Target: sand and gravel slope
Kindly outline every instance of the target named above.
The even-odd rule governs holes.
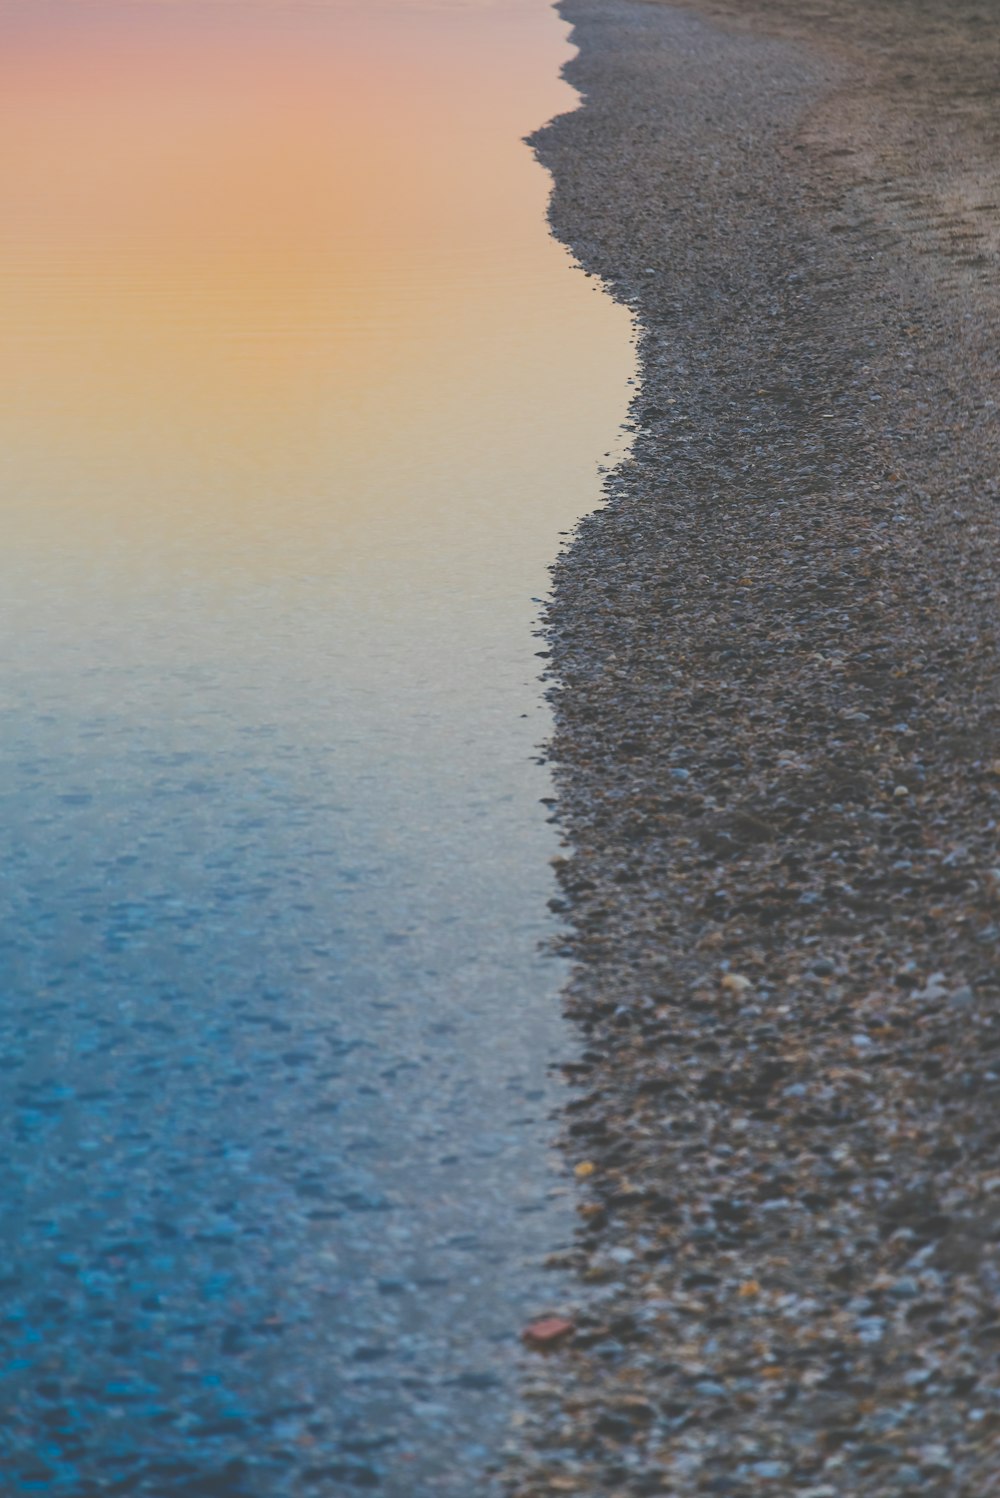
[[[997,655],[998,389],[995,110],[987,60],[998,55],[1000,9],[911,3],[714,3],[686,11],[643,0],[564,0],[581,51],[569,74],[586,102],[540,135],[538,153],[554,173],[553,226],[583,263],[636,311],[641,365],[633,456],[609,477],[607,506],[584,522],[556,568],[549,620],[566,941],[576,961],[567,1003],[586,1040],[565,1122],[565,1143],[580,1177],[577,1336],[537,1366],[523,1460],[509,1483],[517,1498],[791,1494],[804,1498],[986,1497],[1000,1489],[1000,725]]]

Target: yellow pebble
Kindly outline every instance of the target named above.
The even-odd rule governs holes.
[[[728,973],[721,979],[721,987],[725,990],[738,996],[742,994],[752,986],[750,979],[740,974]]]

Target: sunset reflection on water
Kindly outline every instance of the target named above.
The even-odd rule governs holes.
[[[17,1282],[17,1344],[2,1388],[10,1417],[0,1447],[15,1492],[28,1492],[53,1378],[75,1412],[63,1447],[50,1453],[50,1491],[75,1495],[85,1480],[131,1481],[134,1493],[175,1491],[142,1463],[183,1453],[179,1482],[243,1463],[230,1491],[277,1498],[307,1460],[338,1459],[346,1433],[377,1429],[381,1491],[402,1497],[452,1471],[458,1497],[503,1426],[517,1325],[551,1289],[531,1268],[569,1227],[544,1160],[554,1093],[545,1066],[563,1051],[555,965],[540,956],[556,839],[538,802],[550,785],[532,757],[545,729],[531,630],[560,534],[600,498],[596,465],[615,440],[631,366],[627,319],[569,265],[543,226],[548,183],[520,138],[576,98],[558,79],[566,32],[543,0],[256,3],[252,0],[0,0],[0,597],[3,802],[10,850],[0,903],[5,965],[0,1038],[17,1141],[0,1171],[0,1250]],[[299,1427],[275,1445],[260,1434],[274,1409],[296,1406]],[[455,1390],[455,1367],[486,1371],[480,1386]],[[127,1429],[109,1390],[129,1386]]]
[[[457,525],[465,498],[421,482],[427,464],[481,469],[501,418],[519,451],[507,475],[489,450],[490,484],[545,485],[544,468],[581,470],[597,456],[579,441],[619,400],[623,367],[621,320],[604,308],[585,319],[566,315],[582,289],[556,283],[557,248],[537,234],[547,186],[516,143],[528,124],[573,102],[553,73],[552,20],[543,6],[366,9],[335,5],[41,3],[0,7],[0,189],[6,208],[0,247],[0,316],[9,353],[2,365],[0,433],[33,528],[53,526],[100,546],[106,523],[153,532],[203,562],[233,542],[232,527],[251,527],[243,562],[269,568],[303,541],[338,571],[377,507],[380,526],[419,522]],[[156,498],[161,482],[199,483],[207,467],[229,473],[193,529]],[[380,469],[385,446],[406,451],[406,487]],[[535,418],[557,380],[572,383],[553,422]],[[99,465],[100,494],[78,490]]]

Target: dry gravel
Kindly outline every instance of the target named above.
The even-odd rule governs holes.
[[[985,1497],[1000,1490],[1000,747],[997,657],[998,426],[995,105],[982,69],[999,54],[1000,8],[911,3],[711,3],[699,13],[636,0],[565,0],[582,54],[569,68],[586,107],[552,124],[535,143],[555,177],[555,230],[637,315],[641,369],[633,456],[609,477],[607,506],[584,522],[556,569],[548,622],[567,948],[576,960],[567,1003],[586,1040],[565,1119],[565,1145],[580,1179],[580,1237],[569,1261],[579,1277],[575,1338],[538,1362],[508,1490],[519,1498],[793,1494],[801,1498]]]

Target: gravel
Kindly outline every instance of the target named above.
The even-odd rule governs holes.
[[[794,1494],[799,1498],[984,1497],[1000,1484],[1000,900],[996,533],[998,490],[995,104],[982,68],[1000,54],[997,10],[913,3],[762,3],[683,10],[633,0],[565,0],[581,53],[568,69],[586,104],[548,127],[534,144],[556,181],[551,216],[557,234],[636,316],[639,362],[632,455],[608,477],[606,506],[584,521],[556,567],[548,621],[565,947],[575,961],[566,1007],[585,1037],[562,1140],[579,1180],[579,1238],[555,1264],[576,1271],[575,1335],[537,1363],[505,1489],[518,1498]]]

